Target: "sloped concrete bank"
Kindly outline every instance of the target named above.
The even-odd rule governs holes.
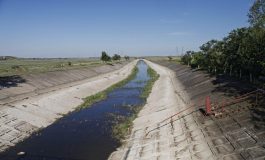
[[[175,93],[183,87],[180,83],[176,81],[174,72],[167,68],[147,61],[147,64],[155,70],[160,76],[160,77],[155,83],[146,104],[140,112],[137,119],[135,119],[132,131],[130,136],[122,147],[118,148],[109,158],[111,160],[118,160],[129,159],[127,160],[142,159],[150,160],[165,159],[169,160],[172,159],[212,159],[213,155],[209,146],[204,138],[199,126],[194,119],[192,115],[188,115],[180,120],[174,120],[167,125],[168,121],[162,122],[162,121],[175,113],[187,108],[188,105],[185,102],[185,94],[180,95]],[[196,143],[191,140],[196,139]]]
[[[121,147],[108,158],[112,160],[151,159],[157,160],[160,159],[207,159],[230,160],[245,160],[256,159],[258,160],[265,159],[265,130],[254,123],[255,119],[252,112],[256,110],[252,105],[245,102],[236,104],[225,109],[225,114],[221,117],[217,117],[213,115],[207,116],[199,109],[204,108],[205,96],[211,96],[212,100],[221,102],[223,97],[226,100],[235,96],[252,90],[251,86],[234,80],[228,80],[224,77],[217,77],[211,76],[201,71],[191,70],[189,67],[166,61],[160,61],[159,65],[152,62],[146,62],[160,74],[160,78],[155,84],[145,106],[135,121],[130,137],[126,140],[125,144]],[[178,114],[172,118],[165,119],[175,114]],[[258,111],[262,112],[260,107]]]
[[[200,103],[202,99],[209,95],[211,96],[212,100],[219,100],[223,98],[231,98],[231,97],[240,95],[246,93],[255,89],[254,87],[247,83],[242,82],[236,79],[223,76],[220,75],[216,77],[217,76],[210,75],[203,71],[192,69],[189,67],[185,65],[177,64],[176,63],[164,60],[165,61],[158,61],[154,62],[157,63],[170,69],[176,74],[176,78],[182,86],[182,91],[184,91],[189,95],[186,100],[187,101],[195,103]]]
[[[208,137],[208,142],[214,154],[216,159],[265,159],[265,122],[263,118],[265,114],[264,105],[264,93],[251,95],[251,96],[240,102],[227,106],[219,112],[220,116],[216,115],[217,116],[212,115],[208,117],[201,117],[197,114],[193,113],[193,116],[198,119],[201,124],[204,135]],[[176,78],[182,85],[185,92],[189,94],[189,101],[195,104],[201,104],[205,101],[205,96],[211,96],[212,106],[222,106],[225,102],[237,99],[236,97],[252,91],[256,89],[254,85],[248,83],[229,76],[223,75],[212,76],[203,71],[191,69],[187,66],[166,61],[161,61],[159,63],[173,70],[176,74]]]
[[[60,71],[56,71],[41,73],[28,74],[19,76],[1,77],[0,82],[0,104],[3,104],[13,102],[17,100],[21,100],[33,95],[36,95],[49,92],[57,89],[64,88],[68,86],[84,83],[82,81],[96,76],[102,74],[108,73],[121,68],[129,62],[127,61],[125,62],[115,63],[111,65],[104,65],[86,68],[67,70]]]
[[[101,69],[104,74],[102,74],[80,81],[55,87],[46,91],[40,90],[41,94],[34,93],[26,98],[21,99],[16,99],[16,101],[5,103],[0,106],[0,152],[15,144],[31,135],[33,132],[46,127],[52,123],[57,119],[61,117],[74,109],[83,102],[83,98],[104,90],[114,84],[124,79],[129,75],[136,64],[138,60],[136,60],[126,65],[119,69],[105,69],[112,72],[106,73],[102,67]]]

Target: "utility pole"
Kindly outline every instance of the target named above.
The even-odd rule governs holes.
[[[183,55],[184,48],[182,47],[181,55]]]

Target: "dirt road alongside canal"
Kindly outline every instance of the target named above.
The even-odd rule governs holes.
[[[137,61],[133,61],[120,69],[104,74],[99,75],[92,78],[86,79],[81,81],[76,84],[72,84],[69,86],[65,85],[63,88],[57,88],[52,91],[45,93],[37,95],[30,96],[22,100],[17,101],[10,103],[3,104],[0,108],[0,152],[14,145],[20,141],[31,135],[31,133],[40,129],[40,128],[44,128],[53,123],[57,119],[61,117],[74,109],[83,102],[82,98],[92,95],[105,89],[127,77],[131,72],[135,65],[136,65]]]

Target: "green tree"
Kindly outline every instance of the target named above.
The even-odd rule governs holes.
[[[264,69],[265,55],[264,51],[265,45],[265,29],[262,29],[250,28],[247,33],[245,37],[243,38],[241,48],[240,46],[240,51],[242,55],[242,62],[244,66],[245,72],[248,73],[250,82],[255,82],[256,79],[262,74]]]
[[[129,56],[128,56],[126,56],[124,57],[127,62],[130,58]]]
[[[249,74],[250,81],[253,81],[261,75],[265,75],[265,50],[264,46],[265,40],[265,0],[256,0],[251,7],[248,14],[248,20],[251,26],[248,36],[246,36],[244,40],[244,44],[241,49],[244,54],[244,55],[248,60],[246,61],[248,65],[246,69]]]
[[[244,70],[244,65],[242,62],[244,61],[244,57],[242,55],[242,51],[241,53],[240,48],[242,48],[242,43],[243,39],[246,35],[248,31],[248,29],[246,28],[239,28],[231,31],[228,36],[224,38],[224,47],[223,51],[225,58],[224,67],[224,71],[226,74],[226,70],[229,69],[229,75],[231,76],[234,74],[238,74],[241,79],[242,74],[242,70]]]
[[[112,60],[111,59],[111,57],[104,51],[102,51],[101,56],[101,58],[100,59],[105,62]]]
[[[202,54],[204,53],[200,51],[198,52],[194,52],[190,53],[192,54],[191,58],[192,56],[191,62],[191,66],[194,67],[199,68],[197,69],[205,68],[205,54]]]
[[[249,11],[248,16],[249,20],[248,18],[249,23],[253,26],[259,27],[263,27],[264,29],[265,25],[265,0],[256,0],[251,7]]]
[[[221,64],[222,66],[221,58],[223,43],[222,41],[212,40],[210,40],[201,46],[200,48],[205,56],[204,65],[207,68],[208,72],[216,74]]]
[[[173,59],[172,56],[168,56],[169,61],[171,61]]]
[[[192,51],[187,51],[185,55],[181,57],[181,61],[185,64],[189,66],[191,62],[192,58],[191,55]]]
[[[112,60],[120,60],[121,58],[121,56],[117,54],[114,54],[112,58]]]
[[[250,8],[248,16],[249,17],[250,27],[238,28],[233,30],[225,37],[220,41],[215,40],[211,40],[202,45],[199,52],[189,51],[184,55],[181,59],[184,64],[191,64],[191,67],[196,67],[208,70],[208,72],[213,73],[219,73],[223,72],[225,74],[229,73],[230,76],[235,76],[239,78],[248,78],[250,82],[254,82],[261,76],[265,76],[265,0],[256,0],[251,8]]]

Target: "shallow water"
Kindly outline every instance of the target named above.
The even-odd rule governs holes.
[[[144,103],[144,100],[140,97],[142,90],[149,78],[147,71],[147,66],[143,61],[139,61],[137,65],[138,69],[138,72],[135,78],[120,88],[118,88],[109,93],[106,99],[94,104],[90,107],[79,111],[73,112],[62,118],[53,124],[33,135],[24,141],[11,148],[6,152],[0,155],[0,159],[11,160],[15,159],[26,160],[77,160],[100,160],[107,159],[110,154],[120,145],[118,141],[112,137],[112,127],[117,121],[117,117],[122,116],[128,116],[132,114],[132,107],[138,106]],[[18,158],[16,154],[21,151],[26,152],[26,156]]]

